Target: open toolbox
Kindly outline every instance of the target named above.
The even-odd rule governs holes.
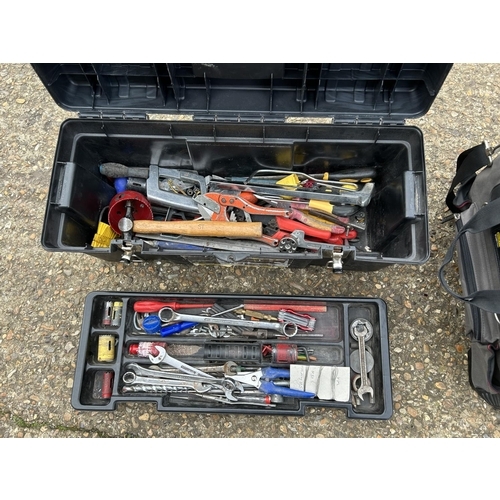
[[[91,292],[86,299],[72,395],[72,406],[78,410],[115,410],[118,403],[154,402],[161,412],[234,413],[277,415],[303,415],[309,407],[343,408],[349,418],[388,419],[392,414],[392,402],[386,306],[381,299],[326,298],[279,296],[164,294],[108,292]]]
[[[104,260],[130,262],[164,258],[178,263],[302,267],[314,264],[331,267],[337,273],[345,269],[371,271],[392,264],[422,264],[429,258],[427,201],[423,137],[420,130],[403,122],[427,113],[452,64],[409,63],[365,64],[330,63],[300,64],[67,64],[33,64],[34,69],[58,105],[79,114],[61,124],[42,233],[42,246],[49,251],[81,252]],[[148,119],[150,114],[189,115],[189,120]],[[328,118],[328,123],[293,123],[293,118]]]

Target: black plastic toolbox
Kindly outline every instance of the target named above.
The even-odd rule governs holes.
[[[392,399],[386,305],[381,299],[326,298],[278,296],[163,294],[106,292],[94,292],[87,295],[72,395],[72,404],[75,409],[98,411],[115,410],[118,403],[135,402],[153,402],[161,412],[236,413],[275,415],[303,415],[309,407],[343,408],[349,418],[374,419],[389,419],[392,414]],[[231,319],[232,314],[266,316],[259,321],[273,322],[284,311],[302,317],[302,328],[296,331],[266,330],[241,331],[230,325],[207,325],[217,316]],[[153,324],[155,319],[164,318],[156,301],[166,308],[167,316],[174,313],[207,316],[207,323],[200,323],[175,333]],[[366,327],[365,345],[367,374],[371,390],[359,397],[356,390],[361,386],[359,344],[353,331],[361,325]],[[272,384],[273,390],[264,386],[262,390],[247,384],[250,374]],[[170,359],[159,364],[152,363],[149,354],[156,358],[159,354],[157,346],[163,347]],[[183,379],[195,374],[195,369],[215,378],[202,378],[197,384]],[[307,392],[304,398],[301,393],[288,394],[287,390]],[[153,302],[153,308],[140,308]],[[240,382],[241,386],[225,385]]]
[[[404,125],[405,119],[419,117],[427,112],[451,68],[451,64],[408,63],[366,64],[329,63],[291,64],[65,64],[33,64],[34,69],[58,105],[79,114],[61,125],[42,234],[42,246],[49,251],[80,252],[109,261],[139,261],[162,258],[181,263],[208,263],[302,267],[314,264],[332,267],[334,271],[351,270],[372,271],[391,264],[423,264],[429,257],[427,202],[423,136],[418,128]],[[287,228],[278,247],[244,239],[171,237],[164,232],[151,236],[123,227],[107,236],[107,244],[95,243],[102,224],[110,223],[110,207],[123,217],[126,203],[119,197],[124,185],[103,174],[102,165],[118,164],[148,172],[142,177],[128,176],[125,192],[139,192],[128,206],[136,217],[160,220],[191,217],[190,211],[162,204],[162,195],[172,196],[171,182],[186,186],[198,196],[206,179],[209,190],[233,193],[256,193],[255,174],[271,170],[299,174],[301,182],[314,177],[313,190],[319,180],[354,178],[357,191],[335,205],[330,215],[343,218],[344,237],[326,243],[305,235]],[[230,210],[231,221],[262,221],[258,217],[238,209]],[[189,120],[148,120],[150,114],[189,115]],[[151,214],[137,208],[142,202],[139,194],[150,195]],[[322,186],[315,194],[346,193],[345,186],[339,191]],[[274,194],[258,186],[258,193],[264,193],[266,207]],[[356,196],[370,184],[371,192],[361,202]],[[180,190],[189,203],[196,205],[190,192]],[[303,123],[314,118],[324,118],[326,123]],[[187,183],[192,176],[202,180],[200,185]],[[167,172],[161,187],[159,172]]]

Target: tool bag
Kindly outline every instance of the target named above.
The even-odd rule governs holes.
[[[465,303],[465,323],[466,333],[470,336],[471,344],[468,354],[469,381],[472,387],[487,403],[496,408],[500,408],[500,157],[492,159],[493,155],[500,147],[490,148],[485,142],[463,152],[457,159],[456,173],[446,198],[446,204],[455,217],[456,233],[439,270],[439,278],[444,289],[454,297]],[[451,289],[445,277],[445,268],[453,259],[456,249],[462,295]]]

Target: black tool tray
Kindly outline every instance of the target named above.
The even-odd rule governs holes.
[[[119,403],[153,402],[161,412],[232,413],[302,416],[308,408],[317,407],[344,409],[349,418],[372,419],[388,419],[392,414],[392,401],[386,307],[381,299],[359,299],[230,295],[155,294],[110,292],[92,292],[86,298],[71,404],[76,410],[114,411]],[[244,384],[242,392],[231,386],[229,400],[220,385],[225,378],[221,369],[236,366],[241,368],[228,373],[253,373],[262,368],[264,376],[269,367],[290,370],[289,381],[281,375],[271,383],[278,394],[266,395],[266,391]],[[243,304],[247,320],[273,322],[284,311],[298,315],[303,327],[311,330],[298,329],[295,335],[286,338],[279,330],[242,328],[225,325],[209,325],[217,314],[226,318],[242,314],[239,310]],[[164,321],[158,333],[153,320],[165,317],[158,311],[146,313],[138,305],[150,301],[157,301],[181,314],[207,315],[207,322],[171,335]],[[374,391],[359,398],[356,391],[360,384],[353,379],[360,373],[359,343],[351,333],[354,323],[367,321],[370,332],[365,341],[369,385]],[[190,388],[178,386],[168,380],[172,373],[189,374],[193,368],[211,374],[218,383],[211,387],[212,379]],[[175,361],[154,365],[148,355],[158,356],[157,345],[163,346]],[[280,393],[287,388],[312,391],[313,398]],[[272,318],[250,318],[259,312]],[[220,311],[239,308],[224,315]]]
[[[345,269],[372,271],[390,264],[423,264],[429,257],[427,202],[423,136],[418,128],[404,125],[405,119],[419,117],[429,110],[452,64],[290,64],[53,64],[32,65],[57,104],[80,115],[61,124],[42,234],[42,246],[49,251],[79,252],[109,261],[132,262],[163,258],[182,263],[208,263],[305,267],[311,264],[328,266],[339,272]],[[359,190],[372,183],[371,196],[360,201],[352,196],[336,205],[334,215],[348,217],[345,238],[326,243],[315,240],[300,245],[300,232],[288,237],[278,248],[245,239],[216,238],[217,242],[173,237],[163,231],[151,237],[123,227],[109,237],[104,245],[97,244],[96,235],[101,237],[101,223],[109,223],[109,206],[116,208],[117,187],[114,179],[102,174],[101,165],[110,163],[146,170],[149,181],[161,168],[170,173],[167,181],[192,174],[213,181],[230,178],[224,187],[233,193],[235,179],[247,179],[263,169],[320,177],[339,173],[360,182],[367,168],[369,182],[358,184]],[[169,188],[147,185],[146,179],[131,181],[127,182],[147,197],[153,189],[151,218],[158,220],[185,218],[186,210],[156,203]],[[148,120],[149,114],[188,115],[190,120]],[[249,222],[248,214],[233,211],[231,220]],[[125,200],[121,198],[118,213],[125,214]],[[327,119],[325,123],[303,123],[318,118]],[[134,214],[139,201],[132,201]],[[251,221],[259,221],[259,216],[250,216]],[[352,229],[355,222],[361,229]]]

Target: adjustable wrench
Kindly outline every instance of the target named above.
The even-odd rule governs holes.
[[[353,338],[358,341],[359,349],[360,374],[355,377],[353,381],[353,387],[360,399],[364,401],[364,395],[369,393],[371,404],[374,400],[374,392],[369,379],[367,367],[365,341],[369,340],[373,334],[373,328],[371,324],[368,320],[361,318],[352,321],[350,328],[350,333]],[[358,386],[358,381],[361,384]]]
[[[215,379],[215,377],[182,362],[170,356],[163,347],[156,345],[155,348],[159,354],[156,356],[149,354],[150,363],[155,364],[159,364],[163,362],[185,373],[192,375],[197,375],[202,377],[206,379]]]

